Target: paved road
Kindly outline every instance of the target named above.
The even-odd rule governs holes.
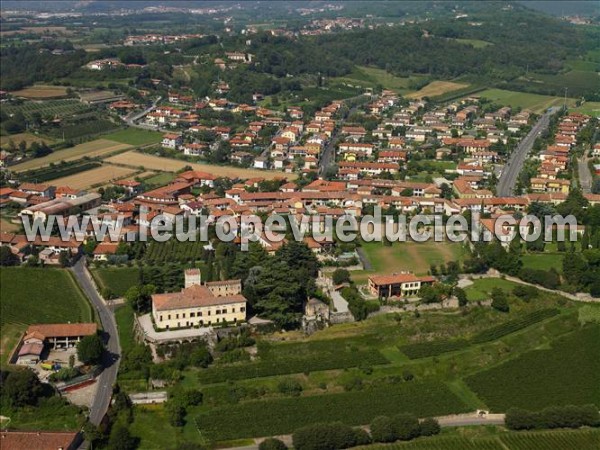
[[[593,180],[593,178],[589,168],[588,161],[589,161],[588,157],[584,155],[578,161],[579,184],[583,192],[587,194],[592,192],[591,191]]]
[[[551,109],[543,115],[524,138],[520,142],[511,154],[508,162],[505,166],[497,186],[497,196],[502,197],[513,196],[514,190],[520,172],[526,159],[528,154],[533,146],[536,138],[541,132],[548,128],[550,115],[554,114],[555,110]]]
[[[90,422],[96,425],[100,423],[107,411],[111,400],[113,386],[116,380],[121,350],[113,311],[107,306],[96,290],[89,273],[86,267],[84,258],[80,258],[78,262],[71,269],[75,276],[78,283],[83,291],[90,300],[96,310],[107,338],[107,351],[103,364],[105,368],[97,379],[98,387],[90,409],[89,416]]]
[[[351,108],[337,124],[336,128],[324,149],[319,160],[319,175],[322,175],[326,168],[335,163],[335,146],[337,138],[346,119],[356,112],[360,105],[358,104]],[[361,99],[364,97],[365,101],[372,97],[361,95],[347,100],[346,101],[350,100]]]
[[[149,125],[141,124],[137,124],[136,121],[143,117],[156,108],[157,105],[163,97],[159,97],[155,99],[151,106],[142,111],[137,113],[131,114],[123,118],[123,119],[129,126],[147,129],[157,129]]]

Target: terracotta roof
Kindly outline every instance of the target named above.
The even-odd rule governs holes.
[[[55,450],[62,449],[66,450],[73,447],[72,445],[77,435],[75,432],[59,432],[37,431],[9,431],[1,433],[0,443],[3,450]]]
[[[405,274],[385,275],[377,275],[369,277],[370,281],[377,285],[396,284],[410,282],[415,282],[419,281],[424,282],[431,282],[435,281],[435,278],[431,276],[418,277],[411,273],[403,273]]]
[[[19,351],[18,356],[31,355],[41,355],[42,352],[44,347],[43,344],[39,343],[31,343],[23,345]],[[1,447],[4,448],[4,446]]]
[[[95,334],[97,330],[97,323],[73,323],[69,324],[65,323],[66,324],[42,324],[30,325],[26,332],[26,336],[34,332],[38,332],[46,338],[55,337],[69,337],[86,336]]]
[[[246,302],[246,298],[242,295],[221,296],[221,297],[214,296],[207,286],[198,285],[194,285],[175,293],[156,294],[152,295],[152,300],[154,308],[158,311],[163,311],[177,309],[199,307],[223,305],[229,304]]]

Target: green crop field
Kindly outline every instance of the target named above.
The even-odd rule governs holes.
[[[138,284],[139,278],[139,271],[137,267],[99,267],[91,270],[93,276],[99,288],[109,288],[116,296],[121,297],[131,287]]]
[[[542,450],[564,450],[569,449],[576,450],[597,450],[600,446],[600,430],[591,429],[579,430],[561,430],[526,432],[499,432],[495,429],[487,432],[474,433],[469,430],[462,433],[447,434],[431,437],[419,438],[413,441],[386,445],[374,445],[367,448],[371,450],[529,450],[533,449]]]
[[[600,326],[589,325],[553,342],[550,349],[533,350],[500,365],[481,372],[467,378],[467,384],[493,411],[504,411],[513,406],[535,410],[554,405],[579,404],[594,403],[600,407]]]
[[[162,133],[154,131],[134,128],[128,128],[104,135],[103,138],[117,142],[137,146],[151,144],[160,142],[162,139]]]
[[[377,415],[393,415],[399,412],[411,412],[420,417],[447,414],[453,412],[467,412],[467,406],[442,383],[430,382],[405,382],[376,389],[306,397],[247,402],[242,404],[213,408],[195,418],[200,430],[214,439],[219,440],[290,433],[296,428],[313,423],[339,421],[352,425],[368,424]]]
[[[91,307],[69,272],[63,269],[45,268],[21,268],[3,267],[0,273],[2,300],[0,304],[0,324],[2,328],[2,356],[4,360],[17,342],[18,336],[26,329],[27,325],[37,323],[56,323],[89,321],[94,320]]]

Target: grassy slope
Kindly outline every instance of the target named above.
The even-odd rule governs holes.
[[[138,128],[130,128],[103,135],[102,138],[125,144],[134,145],[136,146],[157,143],[162,140],[162,133],[154,131],[137,129]]]
[[[92,269],[92,273],[96,282],[100,288],[104,288],[108,287],[114,294],[120,297],[124,295],[127,290],[138,283],[138,267],[103,267]]]

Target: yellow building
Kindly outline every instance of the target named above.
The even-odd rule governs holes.
[[[241,293],[241,280],[230,280],[202,283],[199,269],[190,269],[185,271],[185,287],[179,292],[174,293],[156,294],[152,295],[152,315],[157,328],[164,329],[183,328],[197,326],[209,326],[225,322],[234,323],[246,320],[246,299]]]

